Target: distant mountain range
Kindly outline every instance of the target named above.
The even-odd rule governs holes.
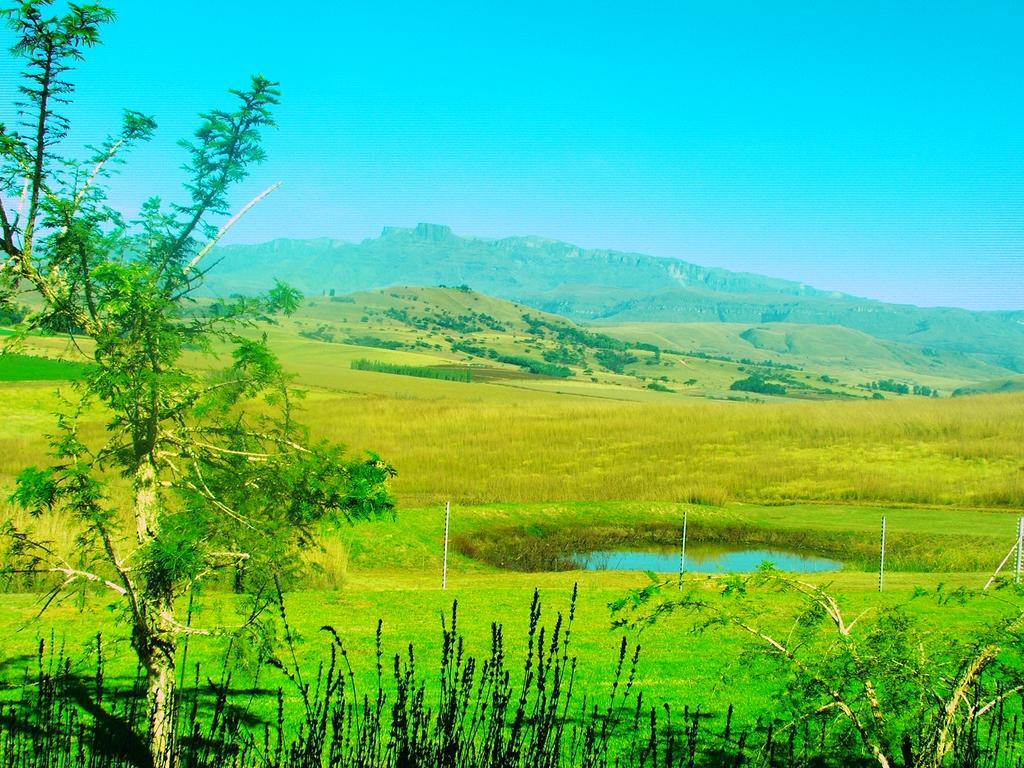
[[[988,366],[1024,374],[1024,311],[979,312],[953,308],[927,308],[893,304],[821,290],[797,282],[697,265],[674,259],[600,249],[587,249],[537,236],[496,239],[460,237],[444,225],[420,224],[413,228],[386,227],[378,238],[352,243],[327,239],[299,240],[281,239],[262,244],[225,246],[217,251],[222,263],[210,273],[210,288],[218,294],[254,292],[266,288],[276,276],[312,295],[333,291],[339,294],[397,285],[469,285],[476,291],[515,301],[579,321],[605,324],[630,323],[721,323],[829,325],[851,328],[881,339],[912,345],[929,357],[945,352],[971,356]]]

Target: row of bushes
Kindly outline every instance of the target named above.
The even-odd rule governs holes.
[[[351,364],[351,369],[358,370],[433,379],[468,383],[472,382],[472,371],[468,368],[455,368],[420,366],[392,364],[364,359],[356,359]]]

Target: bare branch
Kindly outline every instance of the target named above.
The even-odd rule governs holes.
[[[945,704],[941,725],[937,733],[935,743],[935,757],[940,761],[953,747],[953,740],[952,732],[958,710],[961,702],[967,702],[969,707],[967,694],[982,673],[995,659],[1000,649],[996,644],[990,644],[982,649],[967,666]]]
[[[104,167],[115,158],[120,149],[125,146],[128,140],[128,136],[123,136],[112,144],[106,154],[97,161],[90,175],[83,186],[75,196],[73,202],[73,209],[77,209],[88,192],[102,173]]]
[[[93,573],[63,566],[52,566],[52,567],[32,569],[11,569],[10,573],[23,574],[64,574],[67,578],[66,584],[81,579],[102,585],[122,596],[127,596],[128,592],[124,587],[118,584]]]
[[[1012,696],[1024,691],[1024,683],[1013,687],[1002,693],[977,709],[975,713],[975,718],[979,718],[988,713],[991,709]]]
[[[23,182],[21,194],[19,198],[19,204],[17,212],[16,223],[24,215],[24,211],[27,204],[30,181],[27,174]]]
[[[217,633],[213,630],[209,629],[195,628],[181,623],[174,618],[173,614],[168,611],[164,611],[159,614],[162,624],[169,629],[175,634],[181,635],[200,636],[212,636]]]
[[[216,245],[225,234],[252,208],[281,186],[283,182],[277,182],[257,195],[244,206],[228,221],[222,226],[218,232],[183,269],[183,274],[188,275]]]
[[[15,229],[8,217],[2,198],[0,198],[0,227],[2,227],[2,242],[0,246],[9,256],[16,257],[20,255],[19,250],[15,245],[14,240]]]
[[[252,430],[246,430],[244,436],[264,442],[273,444],[291,449],[297,453],[306,454],[311,454],[310,449],[301,444],[278,435]],[[189,431],[193,434],[202,434],[219,435],[227,433],[237,436],[237,430],[232,430],[209,426],[204,428],[196,428]]]
[[[259,530],[249,521],[219,500],[213,492],[208,486],[203,478],[201,470],[197,463],[196,468],[196,474],[202,487],[197,487],[192,483],[184,483],[186,487],[202,495],[218,509],[226,514],[237,522],[253,531]]]
[[[227,560],[230,562],[243,562],[249,560],[251,557],[250,553],[236,551],[232,552],[211,552],[207,555],[212,558],[219,558]]]
[[[199,447],[221,455],[229,455],[242,457],[254,462],[266,462],[274,456],[270,453],[244,451],[225,448],[204,442],[196,441],[193,444]]]

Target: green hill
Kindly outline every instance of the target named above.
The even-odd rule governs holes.
[[[277,347],[307,383],[355,391],[404,386],[464,397],[466,382],[478,396],[489,396],[476,385],[496,385],[541,393],[632,400],[691,396],[733,400],[869,398],[879,396],[866,387],[872,382],[889,382],[884,397],[899,396],[891,387],[948,392],[999,375],[999,370],[957,353],[923,354],[913,347],[878,340],[850,329],[789,324],[674,324],[582,325],[562,317],[463,288],[393,286],[386,289],[309,297],[300,312],[271,330]],[[425,380],[419,383],[381,380],[380,374],[400,374]]]
[[[667,349],[689,350],[739,359],[771,360],[803,366],[861,382],[887,378],[897,378],[936,387],[945,392],[964,386],[968,382],[978,382],[999,376],[1002,369],[963,353],[921,349],[913,345],[881,340],[863,332],[838,326],[824,326],[777,323],[750,325],[734,323],[627,323],[596,327],[616,337],[655,344]]]
[[[386,228],[380,237],[353,244],[334,240],[277,240],[260,245],[228,246],[218,250],[223,262],[211,274],[211,289],[218,293],[247,292],[263,289],[277,276],[313,295],[375,289],[395,285],[470,285],[481,293],[507,299],[578,321],[621,324],[642,322],[683,323],[776,324],[839,326],[910,347],[906,354],[930,357],[947,354],[964,356],[963,365],[987,367],[984,379],[1024,372],[1024,312],[978,312],[949,308],[925,308],[891,304],[823,291],[796,282],[700,266],[677,260],[606,250],[589,250],[539,237],[515,237],[495,240],[461,237],[443,225],[421,224],[412,229]]]
[[[1024,392],[1024,376],[1011,377],[982,382],[977,384],[956,389],[953,393],[954,396],[959,396],[1016,392]]]

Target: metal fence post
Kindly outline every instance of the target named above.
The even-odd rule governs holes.
[[[449,530],[450,518],[451,502],[447,501],[445,507],[444,540],[443,570],[442,573],[442,590],[446,590],[447,582],[448,559],[449,539]]]
[[[883,515],[881,525],[880,558],[879,568],[878,587],[879,592],[883,591],[884,579],[885,556],[886,550],[886,517]]]
[[[683,583],[685,568],[687,533],[688,511],[684,510],[683,524],[682,529],[680,553],[680,559],[678,585],[678,589],[681,591],[683,587]]]
[[[1015,584],[1021,584],[1022,564],[1022,555],[1024,555],[1024,517],[1018,519],[1018,530],[1016,550],[1015,579]]]

